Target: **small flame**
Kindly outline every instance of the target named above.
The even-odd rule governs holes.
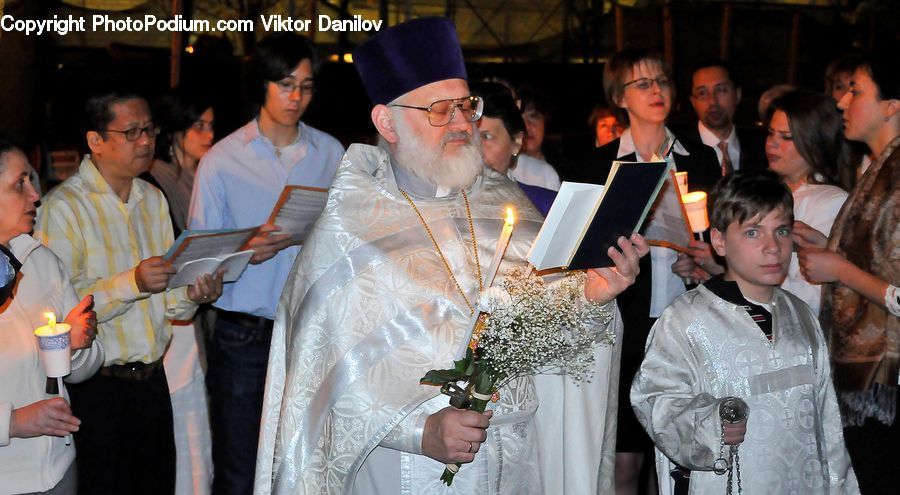
[[[56,329],[56,326],[57,322],[55,314],[51,312],[46,312],[45,314],[44,312],[44,317],[48,319],[48,325],[55,333]]]
[[[514,212],[512,207],[507,207],[506,212],[505,226],[510,226],[514,224],[515,222],[515,217]]]
[[[682,202],[685,204],[702,202],[705,204],[707,197],[707,193],[700,191],[695,191],[682,195]]]

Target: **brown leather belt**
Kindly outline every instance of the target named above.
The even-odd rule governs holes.
[[[140,381],[145,381],[151,377],[162,365],[162,357],[156,361],[150,363],[136,362],[127,363],[120,365],[115,365],[105,366],[100,369],[99,374],[105,376],[131,380]]]

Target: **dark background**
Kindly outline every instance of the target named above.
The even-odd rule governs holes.
[[[897,46],[900,17],[900,1],[836,1],[825,7],[765,2],[635,1],[635,7],[620,9],[626,47],[651,47],[663,52],[664,38],[663,22],[664,6],[671,15],[674,41],[672,52],[677,83],[676,102],[670,121],[675,125],[695,119],[687,96],[691,66],[702,60],[719,56],[724,6],[730,6],[729,58],[743,87],[743,98],[735,122],[742,127],[755,126],[758,95],[774,84],[791,81],[797,86],[822,91],[825,66],[834,58],[851,50],[864,51],[875,46]],[[20,33],[1,33],[0,38],[0,130],[25,145],[36,165],[46,166],[48,151],[63,149],[84,150],[81,116],[84,99],[98,88],[122,84],[153,99],[169,87],[170,50],[112,41],[102,48],[63,46],[55,36],[25,36]],[[593,106],[602,101],[602,62],[615,51],[615,17],[612,11],[586,10],[590,17],[559,36],[520,46],[464,46],[471,79],[497,75],[515,84],[530,83],[544,92],[551,110],[546,143],[574,156],[590,145],[592,139],[586,120]],[[253,116],[244,102],[245,59],[224,39],[203,37],[191,41],[195,50],[181,58],[181,85],[198,87],[215,99],[217,137],[225,136]],[[344,144],[371,140],[374,130],[369,121],[370,106],[352,63],[323,62],[317,80],[318,91],[303,121],[337,136]],[[21,18],[45,18],[59,6],[57,2],[23,0],[7,2],[5,13]],[[343,38],[336,43],[319,43],[322,60],[351,51],[355,43]],[[796,33],[795,70],[790,72],[792,33]]]

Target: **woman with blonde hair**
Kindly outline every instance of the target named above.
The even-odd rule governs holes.
[[[701,144],[679,139],[665,126],[674,100],[674,84],[670,68],[657,54],[644,50],[626,50],[616,53],[604,67],[603,88],[610,106],[614,109],[618,122],[628,127],[618,138],[588,154],[580,170],[583,182],[604,183],[614,161],[642,162],[664,160],[674,164],[677,171],[687,171],[691,190],[710,190],[721,175],[717,157],[713,149]],[[636,419],[629,400],[631,382],[640,364],[650,328],[665,307],[686,289],[682,278],[671,271],[677,259],[676,251],[661,247],[651,247],[651,255],[641,259],[641,269],[635,284],[621,294],[618,301],[626,331],[622,343],[622,366],[620,383],[617,438],[616,481],[618,494],[637,494],[639,476],[645,455],[652,447],[652,442]]]

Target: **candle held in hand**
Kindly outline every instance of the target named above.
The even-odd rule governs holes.
[[[694,233],[701,233],[709,228],[709,223],[706,206],[707,194],[701,191],[695,191],[682,196],[682,201],[684,205],[691,228]]]
[[[70,325],[66,323],[57,323],[54,313],[48,312],[43,314],[49,324],[38,327],[34,332],[38,340],[41,361],[48,377],[54,378],[68,375],[71,370]]]
[[[485,276],[484,287],[489,288],[492,284],[498,271],[513,231],[515,220],[515,213],[512,207],[507,207],[505,222],[499,237],[497,245],[491,263]]]

